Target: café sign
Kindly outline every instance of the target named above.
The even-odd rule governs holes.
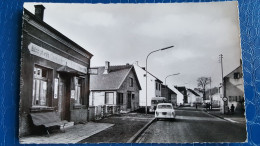
[[[58,64],[66,66],[64,65],[66,65],[71,68],[83,73],[87,74],[87,67],[86,67],[82,65],[72,61],[68,59],[57,54],[43,48],[32,43],[30,43],[28,47],[29,50],[31,54],[53,62]]]

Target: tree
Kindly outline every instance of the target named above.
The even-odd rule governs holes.
[[[197,79],[198,85],[197,83],[198,87],[200,87],[202,89],[203,95],[203,100],[207,99],[206,98],[206,87],[209,83],[210,85],[211,79],[210,77],[201,77]]]

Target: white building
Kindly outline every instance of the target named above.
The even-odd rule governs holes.
[[[163,82],[157,78],[152,74],[148,72],[147,77],[147,106],[150,107],[151,105],[151,99],[154,97],[160,97],[161,95],[161,85]],[[141,67],[136,64],[134,64],[134,66],[139,82],[141,86],[142,90],[140,90],[139,95],[139,106],[141,107],[145,107],[146,105],[146,78],[145,73],[146,75],[146,71],[145,69]]]
[[[184,95],[178,90],[174,87],[170,87],[170,89],[172,89],[177,95],[177,104],[178,106],[183,105],[184,101]]]
[[[193,90],[191,89],[187,89],[188,103],[192,106],[193,106],[197,103],[200,103],[201,104],[203,100],[201,96]]]

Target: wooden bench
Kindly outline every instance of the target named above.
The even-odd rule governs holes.
[[[31,118],[34,125],[37,126],[44,126],[49,137],[50,133],[49,135],[49,128],[54,126],[58,126],[63,127],[63,132],[65,132],[64,126],[69,122],[65,120],[61,121],[60,117],[58,116],[56,112],[43,112],[39,113],[30,113]]]

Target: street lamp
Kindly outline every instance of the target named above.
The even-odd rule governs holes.
[[[166,84],[166,79],[171,76],[178,75],[181,73],[175,73],[177,74],[172,74],[167,76],[165,79],[165,86]]]
[[[149,53],[146,58],[146,69],[145,67],[146,73],[146,103],[145,112],[147,115],[147,72],[148,74],[147,67],[147,63],[149,55],[150,55],[155,52],[159,51],[163,51],[173,47],[175,46],[168,46],[170,47],[166,47],[161,49],[155,50]]]

